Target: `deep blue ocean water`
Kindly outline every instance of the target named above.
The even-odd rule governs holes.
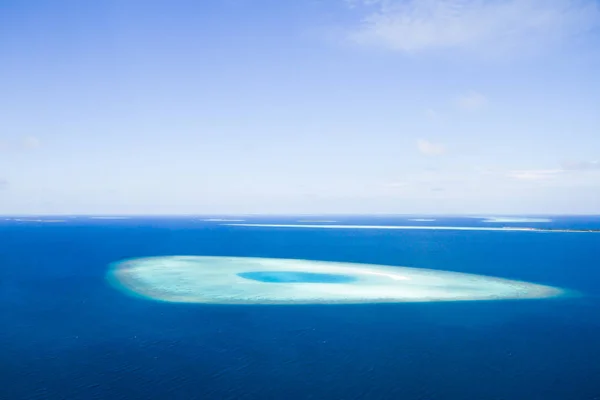
[[[139,218],[119,220],[98,220],[80,217],[57,223],[5,220],[0,222],[0,399],[146,399],[419,399],[588,400],[600,398],[600,233],[575,233],[302,229],[222,226],[220,222],[204,222],[196,218]],[[108,264],[124,259],[162,255],[201,255],[291,258],[419,267],[496,276],[556,286],[578,292],[578,296],[543,300],[346,305],[243,306],[163,303],[129,296],[111,287],[106,280]],[[491,224],[468,218],[444,218],[434,222],[407,222],[405,217],[334,217],[339,223],[372,225],[529,226],[564,228],[600,228],[600,217],[554,217],[553,223]],[[294,224],[298,217],[251,217],[249,222]]]

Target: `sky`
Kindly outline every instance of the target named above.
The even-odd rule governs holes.
[[[103,0],[89,3],[72,0],[0,0],[0,214],[535,214],[600,214],[600,0],[209,0]]]

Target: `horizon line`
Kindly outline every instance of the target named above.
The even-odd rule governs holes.
[[[262,217],[309,216],[313,217],[317,216],[358,217],[452,217],[487,218],[499,216],[531,217],[544,216],[577,216],[600,217],[600,214],[589,213],[542,213],[538,214],[530,213],[447,213],[443,214],[423,213],[210,213],[206,214],[202,213],[151,213],[147,214],[137,213],[26,213],[0,214],[0,218],[5,217],[56,217],[60,216],[71,217],[239,217],[243,216]]]

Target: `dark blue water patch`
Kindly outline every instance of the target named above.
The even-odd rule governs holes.
[[[257,271],[255,272],[251,272],[239,273],[238,276],[247,279],[269,283],[326,283],[331,284],[348,283],[356,281],[356,278],[347,275],[316,273],[312,273],[297,271]]]

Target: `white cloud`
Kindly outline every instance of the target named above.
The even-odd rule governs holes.
[[[532,181],[546,180],[551,179],[555,177],[564,171],[560,169],[547,169],[545,170],[517,170],[509,172],[507,176],[511,178],[519,180]]]
[[[417,147],[420,153],[429,156],[438,156],[444,154],[446,150],[445,146],[439,143],[436,143],[426,140],[421,139],[417,141]]]
[[[361,25],[349,33],[350,39],[357,43],[377,46],[404,52],[414,52],[433,49],[474,49],[488,51],[511,48],[529,44],[539,47],[547,43],[559,41],[590,30],[599,25],[600,19],[600,8],[595,0],[385,0],[358,0],[351,2],[356,10],[360,4],[372,8],[362,19]]]
[[[434,110],[430,108],[428,108],[425,112],[426,117],[430,120],[434,120],[438,118],[438,113]]]
[[[390,188],[405,188],[409,186],[409,183],[407,182],[391,182],[387,183],[383,186]]]
[[[509,190],[511,182],[499,175],[485,175],[473,168],[467,167],[448,167],[438,171],[423,170],[403,173],[396,181],[385,184],[388,195],[414,198],[445,199],[474,198],[504,193]]]
[[[461,109],[467,111],[475,111],[485,107],[488,102],[487,98],[483,95],[477,92],[472,91],[458,97],[455,101],[456,105]]]
[[[30,150],[38,148],[41,146],[41,141],[37,137],[31,136],[19,138],[14,138],[7,140],[0,140],[0,152],[9,152],[23,150]]]
[[[578,183],[585,182],[589,179],[585,177],[589,175],[594,179],[595,179],[598,172],[600,172],[600,162],[596,161],[572,161],[568,162],[563,162],[559,168],[555,169],[523,170],[515,170],[511,171],[506,175],[510,178],[518,180],[531,181],[544,181],[557,180],[559,179],[567,182]]]
[[[493,170],[469,167],[449,166],[439,171],[433,172],[424,170],[418,171],[403,171],[396,179],[385,184],[380,191],[374,190],[370,191],[390,198],[405,199],[417,199],[421,201],[427,201],[435,199],[442,201],[454,202],[463,201],[470,204],[479,201],[488,201],[497,206],[501,204],[514,206],[517,210],[521,205],[520,201],[531,201],[535,198],[545,201],[548,196],[556,198],[570,194],[575,197],[581,196],[585,193],[597,193],[600,188],[600,170],[582,173],[557,169],[516,170],[512,171],[503,169]]]
[[[583,171],[600,170],[600,161],[568,161],[561,164],[561,165],[564,170],[573,171]]]

